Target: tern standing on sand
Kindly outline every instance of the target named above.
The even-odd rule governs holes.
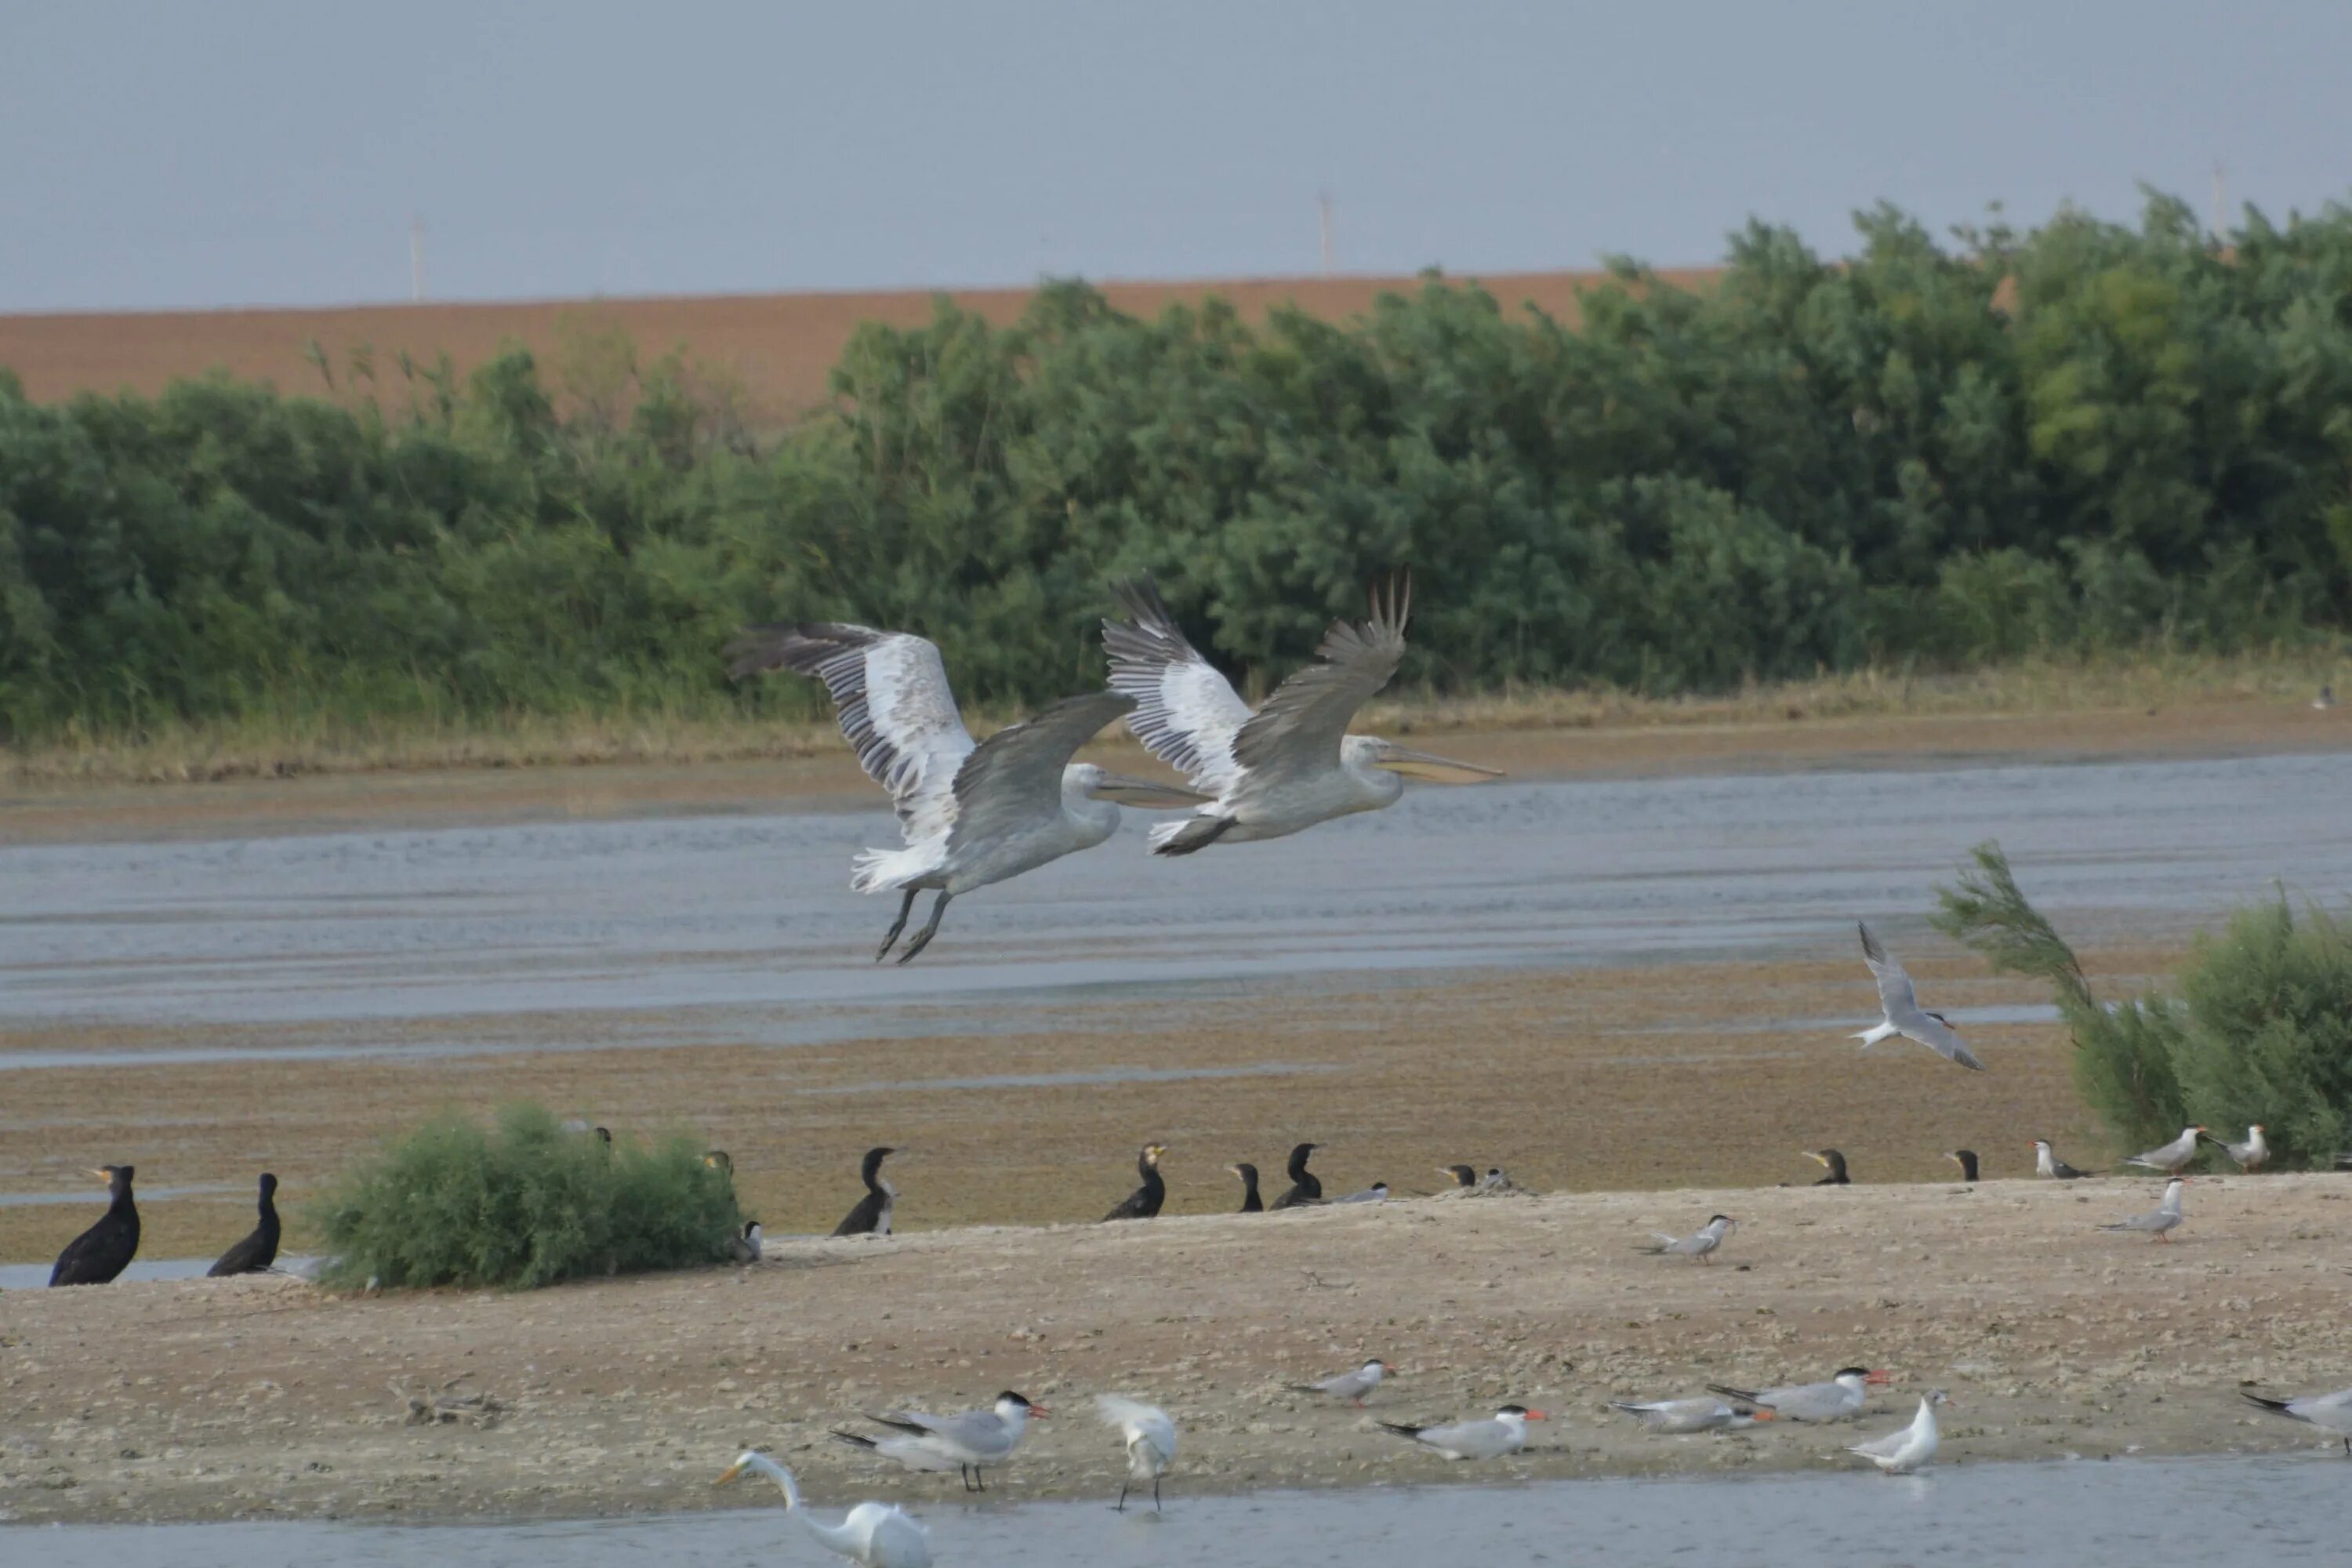
[[[2204,1134],[2204,1141],[2221,1148],[2242,1171],[2252,1173],[2259,1170],[2268,1162],[2271,1153],[2262,1124],[2250,1124],[2246,1137],[2242,1142],[2233,1142],[2209,1133]]]
[[[1393,1369],[1382,1361],[1376,1358],[1367,1361],[1357,1370],[1311,1384],[1291,1384],[1284,1385],[1289,1392],[1319,1394],[1349,1401],[1359,1407]]]
[[[967,1490],[985,1490],[984,1468],[1005,1462],[1023,1441],[1030,1419],[1046,1417],[1051,1412],[1015,1392],[1002,1392],[991,1407],[942,1417],[912,1411],[896,1411],[866,1417],[893,1430],[894,1436],[877,1439],[836,1430],[832,1434],[837,1440],[875,1452],[912,1470],[941,1472],[954,1467],[963,1478]]]
[[[1864,924],[1857,923],[1865,963],[1874,977],[1882,1004],[1882,1022],[1854,1036],[1864,1049],[1897,1035],[1926,1046],[1963,1068],[1982,1071],[1983,1064],[1969,1052],[1944,1016],[1921,1009],[1916,998],[1914,984],[1903,967],[1887,954]]]
[[[2154,1211],[2098,1226],[2103,1231],[2123,1231],[2150,1234],[2155,1241],[2168,1242],[2168,1233],[2183,1223],[2182,1199],[2186,1180],[2176,1175],[2168,1183],[2158,1208]]]
[[[2168,1144],[2126,1159],[2126,1164],[2159,1171],[2168,1174],[2176,1174],[2194,1160],[2202,1136],[2207,1131],[2201,1124],[2185,1128],[2179,1136]]]
[[[1156,855],[1184,855],[1221,841],[1236,843],[1284,837],[1339,816],[1386,807],[1400,798],[1405,775],[1443,783],[1474,783],[1500,776],[1499,772],[1418,752],[1379,737],[1345,732],[1356,711],[1388,683],[1404,655],[1411,599],[1409,577],[1401,573],[1373,589],[1370,620],[1332,625],[1318,650],[1319,662],[1292,674],[1254,714],[1234,689],[1188,642],[1148,578],[1116,591],[1126,619],[1102,622],[1110,688],[1135,700],[1129,728],[1151,754],[1184,774],[1210,801],[1188,819],[1154,827],[1149,840]]]
[[[1737,1223],[1728,1216],[1717,1214],[1694,1235],[1685,1237],[1675,1237],[1664,1233],[1651,1232],[1652,1241],[1637,1244],[1637,1249],[1652,1256],[1667,1255],[1695,1258],[1706,1263]]]

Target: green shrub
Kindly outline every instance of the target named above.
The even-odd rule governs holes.
[[[2352,931],[2315,905],[2299,916],[2284,898],[2237,910],[2221,934],[2197,937],[2176,998],[2153,993],[2110,1006],[2094,997],[2073,952],[2019,889],[1997,842],[1972,850],[1975,868],[1940,893],[1937,928],[1980,952],[1996,969],[2047,980],[2075,1040],[2074,1077],[2078,1090],[2123,1148],[2147,1148],[2169,1140],[2185,1125],[2206,1124],[2236,1136],[2248,1123],[2260,1122],[2279,1163],[2329,1167],[2352,1142]]]
[[[675,1133],[649,1148],[568,1130],[543,1108],[523,1103],[500,1110],[494,1131],[459,1115],[444,1115],[360,1163],[334,1183],[312,1210],[330,1258],[320,1278],[331,1285],[348,1288],[372,1279],[387,1287],[451,1285],[536,1288],[572,1278],[704,1265],[726,1260],[742,1223],[728,1175],[707,1165],[695,1140]]]

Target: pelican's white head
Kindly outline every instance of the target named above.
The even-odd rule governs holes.
[[[1213,798],[1180,784],[1149,780],[1116,773],[1091,763],[1073,763],[1065,766],[1062,787],[1065,802],[1081,799],[1100,800],[1144,809],[1187,809],[1206,804]]]
[[[1458,784],[1477,783],[1502,776],[1500,771],[1420,752],[1377,736],[1349,734],[1343,737],[1340,749],[1342,765],[1360,774],[1373,768],[1427,782]]]

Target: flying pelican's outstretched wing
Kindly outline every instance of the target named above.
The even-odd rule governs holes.
[[[1152,755],[1184,774],[1196,788],[1213,797],[1222,796],[1239,775],[1234,756],[1234,739],[1253,715],[1227,680],[1202,658],[1177,626],[1149,576],[1113,587],[1113,595],[1129,620],[1103,619],[1103,643],[1109,668],[1108,686],[1136,701],[1129,721],[1130,731]]]
[[[1135,707],[1135,699],[1118,690],[1103,690],[1064,699],[1030,719],[997,731],[963,758],[953,777],[950,851],[1024,830],[1060,807],[1063,773],[1076,750],[1106,725]]]
[[[823,680],[837,709],[839,725],[866,773],[891,795],[908,843],[920,843],[946,830],[955,819],[956,803],[950,785],[975,746],[960,716],[937,647],[921,637],[840,623],[801,623],[746,627],[728,647],[729,670],[733,678],[783,668]]]
[[[1913,981],[1897,961],[1892,960],[1864,923],[1857,922],[1865,960],[1876,983],[1886,1021],[1905,1036],[1926,1046],[1957,1064],[1974,1070],[1984,1070],[1981,1062],[1969,1052],[1958,1036],[1940,1016],[1924,1011],[1917,1003]]]
[[[1234,760],[1258,782],[1276,784],[1289,772],[1318,772],[1335,765],[1341,739],[1357,710],[1389,681],[1402,658],[1411,605],[1410,574],[1399,572],[1372,588],[1370,619],[1362,623],[1337,622],[1329,628],[1317,652],[1322,662],[1293,673],[1241,728],[1232,746]]]

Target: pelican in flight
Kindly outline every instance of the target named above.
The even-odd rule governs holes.
[[[902,964],[915,958],[935,936],[948,903],[961,893],[1006,879],[1111,837],[1118,824],[1118,804],[1179,808],[1207,801],[1201,792],[1120,774],[1071,760],[1078,746],[1136,705],[1132,698],[1110,690],[1071,697],[976,744],[961,720],[936,645],[917,636],[835,622],[749,626],[729,646],[730,673],[737,678],[782,668],[823,680],[836,708],[840,726],[867,775],[891,794],[907,847],[895,850],[867,849],[855,858],[851,886],[857,893],[900,891],[902,903],[876,958],[886,958],[904,931],[919,890],[937,890],[929,918],[898,958]]]
[[[1349,720],[1390,680],[1403,656],[1410,609],[1410,577],[1401,573],[1373,588],[1370,620],[1333,624],[1318,650],[1320,662],[1296,672],[1255,712],[1185,638],[1148,577],[1114,590],[1127,620],[1104,619],[1103,637],[1111,689],[1136,700],[1129,728],[1154,756],[1173,767],[1211,799],[1185,820],[1158,826],[1150,836],[1154,854],[1190,854],[1221,839],[1240,842],[1284,837],[1336,816],[1388,807],[1402,794],[1402,775],[1445,783],[1474,783],[1500,776],[1499,772],[1418,752],[1375,736],[1346,733]]]
[[[929,1568],[933,1561],[929,1548],[927,1530],[898,1507],[869,1500],[854,1507],[838,1527],[823,1524],[806,1511],[792,1472],[758,1450],[745,1450],[715,1483],[725,1486],[749,1471],[762,1473],[776,1480],[785,1496],[787,1510],[816,1542],[832,1552],[866,1568]]]

